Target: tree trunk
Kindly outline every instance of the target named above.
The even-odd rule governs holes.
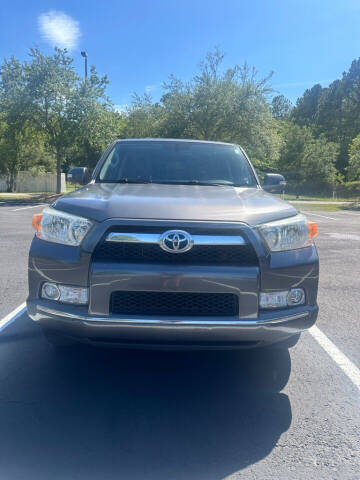
[[[15,147],[15,156],[11,161],[9,167],[9,174],[7,180],[7,190],[10,194],[11,193],[15,192],[16,188],[16,184],[17,176],[19,169],[19,150],[18,145],[14,141]]]
[[[9,174],[7,177],[7,191],[8,193],[12,193],[15,192],[16,186],[16,171],[15,173],[12,169],[9,173]]]
[[[57,160],[57,182],[56,193],[61,193],[61,173],[62,158],[63,160],[62,153],[60,152],[58,152],[56,156]]]

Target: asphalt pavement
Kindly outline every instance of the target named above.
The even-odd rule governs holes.
[[[317,241],[321,265],[319,297],[320,312],[317,327],[328,343],[321,345],[315,333],[304,333],[297,345],[289,352],[281,350],[257,350],[238,352],[173,352],[105,350],[80,347],[65,356],[57,354],[43,338],[40,329],[23,312],[0,332],[0,480],[70,480],[157,479],[162,480],[275,479],[360,480],[360,389],[356,381],[360,366],[360,212],[308,212],[309,218],[318,222],[319,234]],[[25,301],[27,293],[27,252],[32,238],[31,217],[44,207],[0,204],[0,321]]]

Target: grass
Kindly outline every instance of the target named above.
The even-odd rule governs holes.
[[[13,202],[30,203],[47,202],[49,203],[55,200],[58,196],[57,194],[46,192],[42,193],[0,193],[0,202],[12,203]]]
[[[330,212],[334,212],[339,211],[344,209],[341,205],[322,204],[312,204],[310,201],[309,203],[300,205],[295,205],[298,210],[301,211],[315,211]]]
[[[66,186],[66,193],[72,192],[73,191],[81,187],[81,186],[82,185],[78,184],[67,183]]]
[[[51,195],[47,193],[0,193],[0,201],[4,202],[14,202],[23,201],[31,203],[32,202],[38,202],[39,198],[43,198],[45,196]]]
[[[331,197],[321,196],[317,196],[299,195],[297,199],[295,194],[285,194],[283,198],[280,194],[276,196],[278,196],[282,198],[287,201],[297,201],[295,200],[307,201],[311,202],[312,201],[316,201],[337,202],[353,202],[357,200],[358,199],[353,198]]]
[[[56,199],[58,195],[54,193],[45,192],[41,193],[0,193],[0,202],[4,202],[8,203],[15,202],[29,203],[44,202],[51,202]],[[67,183],[66,188],[66,193],[73,191],[81,187],[80,185],[76,185]]]
[[[6,202],[10,201],[27,200],[32,200],[31,196],[28,194],[13,194],[1,193],[0,196],[0,201],[6,201]]]

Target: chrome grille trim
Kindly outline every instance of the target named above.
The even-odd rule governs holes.
[[[159,244],[161,233],[157,234],[151,233],[131,233],[111,232],[105,237],[107,242],[141,243],[150,244]],[[247,243],[244,238],[238,235],[237,236],[217,235],[214,236],[210,235],[191,235],[195,245],[223,245],[227,246],[236,245],[246,245]]]

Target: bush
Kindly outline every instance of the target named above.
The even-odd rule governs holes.
[[[292,182],[287,179],[286,193],[291,194],[302,196],[329,197],[333,196],[333,187],[329,186],[322,186],[314,184],[310,181],[305,184],[297,184]],[[356,199],[360,199],[360,181],[354,181],[352,182],[347,182],[336,185],[335,190],[336,197],[343,198]]]
[[[302,196],[306,196],[308,195],[318,197],[327,197],[332,196],[333,191],[331,187],[327,184],[320,185],[316,183],[315,184],[310,182],[305,183],[297,184],[293,182],[286,176],[285,177],[287,181],[286,190],[285,188],[286,193],[291,194]]]
[[[336,194],[338,197],[347,198],[360,198],[360,180],[356,181],[355,181],[343,183],[338,185],[336,189]]]

